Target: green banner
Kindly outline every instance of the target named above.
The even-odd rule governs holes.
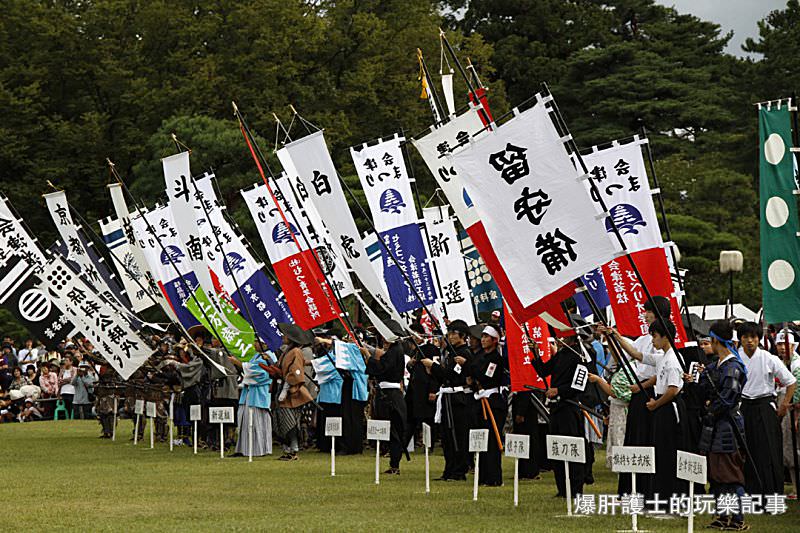
[[[765,322],[778,323],[800,319],[800,244],[798,240],[798,211],[794,192],[797,187],[794,179],[790,114],[789,105],[762,107],[759,112],[760,170],[760,238],[763,304]]]
[[[195,298],[187,298],[184,305],[201,324],[213,335],[215,330],[228,352],[242,361],[248,361],[255,352],[254,344],[255,340],[255,334],[249,323],[239,314],[235,310],[232,305],[224,300],[220,300],[220,306],[224,319],[215,308],[204,291],[199,286],[195,291]],[[209,324],[206,315],[210,320],[213,328]]]

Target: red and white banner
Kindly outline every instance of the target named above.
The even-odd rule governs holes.
[[[626,257],[621,257],[605,264],[602,270],[617,328],[621,334],[633,337],[649,334],[649,327],[645,318],[644,306],[647,300],[644,290]],[[651,296],[661,296],[669,298],[672,310],[671,318],[676,327],[676,347],[683,347],[686,337],[681,318],[680,309],[674,294],[674,290],[665,252],[663,248],[652,248],[631,254],[635,263],[646,284]]]
[[[484,127],[477,108],[473,108],[457,117],[423,137],[412,141],[430,170],[478,252],[488,267],[505,300],[513,310],[518,320],[525,320],[539,315],[546,306],[539,302],[527,307],[522,305],[488,238],[486,231],[473,202],[468,194],[458,170],[446,157],[452,150],[463,144],[468,143],[471,136],[481,131]],[[552,299],[559,302],[573,295],[575,287],[574,283],[570,283],[552,293]]]
[[[516,317],[525,319],[524,309],[535,305],[559,289],[573,286],[574,280],[612,258],[617,248],[600,220],[601,210],[592,200],[570,159],[546,107],[547,97],[542,97],[535,105],[494,130],[481,133],[465,147],[453,152],[447,159],[455,166],[482,222],[497,263],[483,257],[496,280],[500,283],[495,272],[500,267],[510,282],[509,287],[500,289]],[[520,305],[509,297],[513,292]]]
[[[295,321],[302,329],[310,329],[316,326],[338,318],[340,311],[332,292],[315,260],[313,252],[307,245],[292,221],[292,217],[287,212],[285,220],[280,214],[266,185],[257,184],[254,188],[241,192],[250,211]]]
[[[508,313],[508,308],[504,306],[506,332],[506,342],[508,353],[512,392],[527,391],[526,385],[544,389],[548,388],[546,382],[538,375],[533,367],[532,362],[534,355],[531,351],[528,340],[535,342],[539,350],[539,354],[543,361],[547,361],[551,355],[549,345],[547,341],[549,335],[547,325],[544,320],[538,317],[518,324],[513,316]]]

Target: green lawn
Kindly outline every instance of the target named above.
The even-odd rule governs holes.
[[[556,489],[550,473],[541,480],[521,482],[520,508],[513,508],[513,462],[508,460],[504,467],[505,487],[480,489],[479,502],[472,502],[472,483],[432,483],[431,495],[424,495],[424,456],[419,452],[402,465],[401,477],[383,477],[380,486],[374,484],[374,452],[355,457],[337,457],[337,476],[330,477],[329,455],[305,451],[298,462],[283,463],[270,456],[248,463],[246,458],[221,458],[209,450],[193,456],[191,448],[177,447],[172,454],[164,443],[150,451],[148,436],[135,448],[130,440],[131,421],[120,422],[118,442],[98,439],[98,424],[86,421],[0,424],[0,449],[4,458],[5,504],[0,517],[0,531],[67,530],[161,531],[306,530],[327,531],[428,530],[449,531],[510,530],[545,531],[611,531],[630,528],[630,517],[595,516],[587,518],[565,518],[565,501],[553,498]],[[791,502],[789,513],[776,517],[751,517],[754,531],[799,531],[800,515],[797,502]],[[686,531],[686,519],[660,520],[640,517],[640,528],[652,531]],[[595,468],[596,483],[587,489],[595,493],[614,493],[617,479],[602,465]],[[439,453],[432,457],[432,478],[440,474],[444,460]],[[695,527],[700,531],[709,520],[698,516]]]

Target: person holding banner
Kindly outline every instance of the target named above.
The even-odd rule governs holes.
[[[470,374],[473,380],[473,386],[477,391],[474,397],[479,400],[474,407],[476,412],[474,417],[478,422],[478,429],[488,429],[490,435],[487,452],[479,454],[479,484],[485,486],[502,486],[502,456],[501,449],[503,440],[502,433],[508,410],[508,404],[506,395],[502,387],[507,364],[498,349],[501,333],[496,326],[488,325],[482,329],[481,342],[482,349],[475,357],[470,367]]]
[[[639,389],[638,384],[634,383],[630,386],[632,393],[629,401],[624,443],[625,446],[652,446],[652,412],[645,406],[651,397],[650,392]],[[668,298],[655,295],[644,304],[646,322],[648,327],[654,323],[658,315],[669,321],[671,316],[671,306]],[[655,367],[641,361],[637,361],[633,369],[639,380],[646,389],[652,388],[656,382]],[[657,356],[650,333],[639,337],[633,342],[633,348],[639,353]],[[652,498],[652,476],[646,475],[639,475],[637,481],[637,490],[648,498]],[[631,478],[629,474],[619,474],[618,491],[620,495],[630,493],[631,489]]]
[[[655,367],[655,397],[647,401],[646,407],[652,414],[651,442],[655,447],[656,474],[653,478],[652,490],[662,498],[687,492],[688,487],[677,478],[677,450],[686,450],[686,435],[680,422],[685,422],[687,417],[684,403],[679,394],[683,386],[683,370],[669,342],[675,338],[676,329],[670,321],[665,325],[658,320],[650,324],[653,352],[643,353],[636,350],[633,345],[623,338],[614,330],[603,328],[604,333],[614,335],[620,342],[623,349],[636,360]]]
[[[400,461],[407,443],[404,439],[405,434],[407,411],[402,389],[405,366],[405,353],[402,339],[406,334],[400,324],[390,318],[385,323],[392,333],[399,338],[392,343],[384,339],[383,348],[373,348],[362,344],[361,351],[366,358],[366,373],[377,382],[375,419],[390,421],[390,468],[383,473],[391,475],[400,475]]]
[[[468,441],[469,429],[468,398],[465,390],[467,373],[464,369],[468,364],[472,356],[467,340],[469,336],[469,327],[465,321],[458,319],[450,322],[447,327],[447,338],[449,345],[443,352],[444,365],[427,358],[422,360],[423,365],[430,370],[431,374],[440,384],[440,389],[437,395],[437,403],[435,421],[441,424],[442,443],[445,460],[445,468],[438,481],[465,481],[468,468]],[[467,393],[472,393],[468,388]],[[449,402],[449,407],[445,404]]]
[[[745,426],[745,437],[752,454],[744,464],[745,489],[748,494],[770,494],[783,492],[783,461],[782,454],[780,420],[789,410],[792,396],[796,387],[796,380],[789,370],[778,357],[761,348],[759,344],[762,333],[761,327],[753,322],[746,322],[738,326],[737,332],[740,344],[739,355],[747,370],[747,381],[742,390],[742,405],[741,410]],[[781,386],[786,387],[786,394],[776,411],[777,390],[776,381]],[[783,348],[784,341],[777,344]]]
[[[744,464],[745,458],[740,449],[743,443],[738,440],[744,431],[744,421],[739,409],[742,392],[748,379],[744,364],[737,356],[737,351],[732,341],[733,329],[728,321],[721,320],[714,323],[710,329],[711,344],[717,359],[702,371],[700,381],[708,406],[699,448],[701,452],[707,454],[709,475],[712,492],[717,499],[724,495],[738,499],[738,511],[719,513],[708,527],[729,530],[747,530],[750,526],[745,524],[741,506],[741,499],[744,494]],[[691,375],[684,378],[691,379]]]
[[[279,328],[283,336],[283,343],[286,349],[278,361],[276,366],[271,367],[270,373],[275,380],[278,402],[278,407],[276,411],[276,432],[283,442],[284,453],[279,459],[283,461],[295,461],[299,459],[297,454],[299,450],[300,426],[303,406],[312,401],[312,397],[305,384],[305,359],[301,349],[314,343],[314,336],[311,332],[304,330],[295,324],[279,323]]]
[[[579,437],[585,440],[584,419],[579,408],[574,402],[581,391],[572,387],[577,368],[582,364],[578,336],[575,332],[563,339],[561,348],[544,363],[538,356],[532,360],[533,367],[542,379],[550,377],[549,386],[545,394],[550,406],[550,415],[549,434],[555,435]],[[583,494],[585,471],[584,463],[570,462],[569,467],[569,476],[573,494]],[[553,468],[557,489],[556,497],[567,498],[565,471],[560,468]]]
[[[263,456],[272,454],[272,425],[270,413],[271,401],[270,388],[272,379],[267,369],[274,362],[269,354],[264,352],[265,348],[260,341],[256,341],[256,352],[248,362],[242,363],[243,371],[242,389],[239,402],[238,417],[238,437],[234,456]],[[249,444],[252,443],[252,451]]]

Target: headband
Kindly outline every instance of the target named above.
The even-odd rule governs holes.
[[[712,331],[709,331],[709,336],[714,339],[715,339],[724,344],[727,349],[735,356],[742,365],[746,374],[747,374],[747,370],[746,366],[742,360],[741,357],[732,340],[728,340],[724,339],[716,334]]]

